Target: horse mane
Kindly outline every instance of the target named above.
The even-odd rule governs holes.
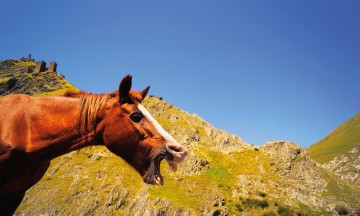
[[[64,93],[57,96],[60,96],[74,98],[79,98],[83,95],[87,94],[91,94],[92,93],[88,93],[84,91],[70,90],[68,90]]]
[[[98,112],[103,105],[105,105],[109,98],[110,98],[109,95],[99,95],[89,94],[85,94],[80,96],[80,100],[81,108],[79,120],[80,122],[80,133],[82,134],[86,134],[91,132],[94,131],[98,122],[97,120]]]
[[[55,95],[58,96],[74,98],[79,98],[85,95],[98,95],[100,96],[109,95],[111,98],[114,97],[118,96],[118,92],[109,93],[105,94],[99,94],[89,93],[85,91],[81,90],[80,91],[71,89],[72,90],[67,90],[66,92],[59,95]]]
[[[60,96],[72,98],[79,98],[80,100],[80,104],[79,129],[81,134],[85,135],[95,130],[98,120],[97,118],[99,110],[105,105],[108,100],[109,99],[116,96],[116,93],[104,94],[98,94],[88,93],[84,91],[80,91],[68,90],[70,91],[66,91],[63,95],[58,95]]]

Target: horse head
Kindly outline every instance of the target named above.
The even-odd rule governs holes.
[[[164,158],[175,172],[177,165],[182,162],[187,154],[187,149],[181,145],[167,132],[159,124],[141,104],[141,102],[145,97],[150,87],[148,87],[140,92],[131,91],[132,80],[132,76],[128,75],[121,81],[118,92],[113,93],[111,97],[106,104],[104,109],[98,114],[100,119],[97,128],[101,131],[100,136],[105,146],[112,152],[121,157],[137,171],[142,177],[145,183],[163,185],[163,179],[160,172],[160,163]]]

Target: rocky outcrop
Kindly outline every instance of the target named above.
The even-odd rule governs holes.
[[[26,94],[31,95],[55,91],[63,88],[66,82],[61,76],[55,73],[51,73],[43,72],[43,74],[34,74],[32,75],[26,74],[12,77],[7,81],[3,83],[0,83],[0,95],[6,95],[11,93],[20,94]]]
[[[326,182],[324,181],[320,171],[319,166],[316,162],[311,159],[306,150],[295,144],[295,143],[283,141],[270,141],[260,148],[263,151],[270,155],[274,163],[278,165],[279,169],[277,171],[283,176],[287,176],[291,175],[294,179],[303,181],[307,184],[305,186],[317,192],[322,192],[326,186]]]
[[[73,86],[66,81],[63,76],[53,71],[43,71],[40,73],[32,73],[33,68],[36,63],[30,60],[24,59],[22,60],[8,60],[0,62],[0,95],[15,94],[22,94],[33,95],[43,93],[56,91],[61,89],[72,88]]]
[[[320,198],[321,193],[325,190],[327,183],[318,164],[311,159],[305,149],[304,149],[292,142],[280,141],[272,141],[265,144],[260,150],[270,155],[272,162],[276,167],[275,171],[286,180],[285,184],[289,186],[281,188],[294,199],[313,207],[321,205],[319,206],[325,207],[325,201]]]
[[[360,146],[359,146],[350,150],[347,154],[343,154],[340,156],[336,157],[330,161],[321,165],[328,170],[334,173],[339,179],[351,181],[355,183],[360,185],[360,156],[359,152],[360,150]]]

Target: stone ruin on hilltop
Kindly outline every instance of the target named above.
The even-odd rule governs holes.
[[[33,73],[38,73],[46,71],[54,72],[58,72],[56,71],[57,67],[57,63],[55,61],[51,61],[48,68],[46,68],[46,62],[44,61],[40,61],[40,63],[39,61],[32,72],[28,66],[27,71],[28,73],[35,72]]]

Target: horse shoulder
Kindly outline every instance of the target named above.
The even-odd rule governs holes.
[[[33,158],[27,148],[31,143],[31,135],[30,131],[31,121],[31,114],[37,100],[28,96],[22,95],[11,95],[0,98],[0,178],[0,198],[12,194],[22,193],[39,181],[45,173],[50,163],[49,161],[39,161]]]
[[[6,154],[6,152],[12,149],[19,148],[26,149],[26,143],[29,139],[30,134],[28,133],[31,120],[28,114],[32,106],[32,98],[26,95],[9,95],[0,98],[0,117],[0,153]]]

